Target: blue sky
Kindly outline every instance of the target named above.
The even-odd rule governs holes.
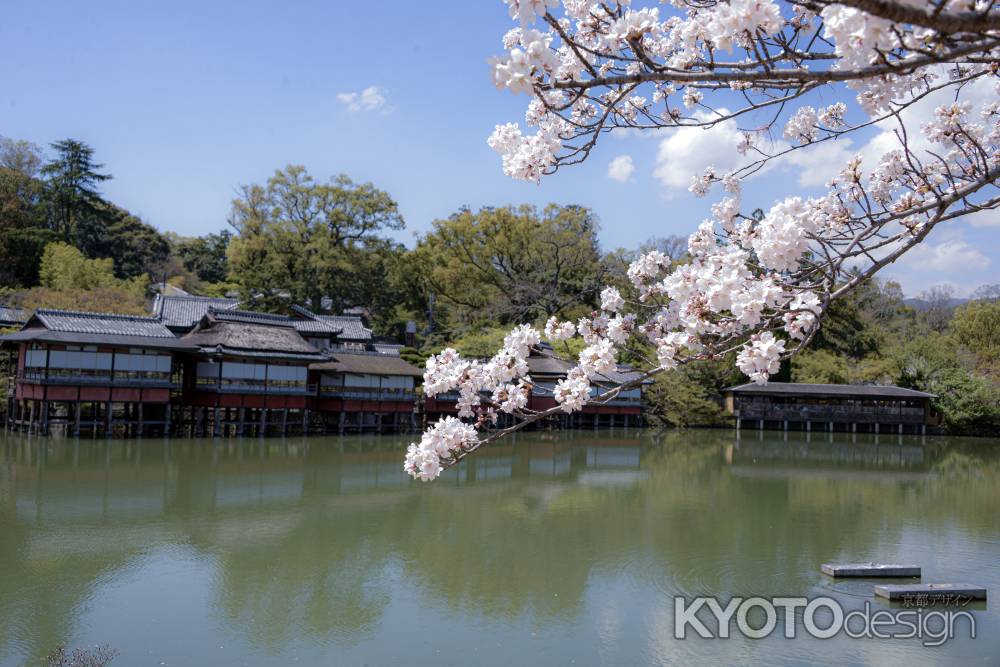
[[[484,143],[496,123],[522,120],[527,99],[493,89],[486,60],[501,51],[500,38],[512,25],[500,0],[435,3],[392,1],[355,3],[333,2],[12,2],[6,3],[0,31],[0,134],[43,144],[68,136],[89,142],[116,179],[106,184],[105,195],[159,228],[189,235],[221,230],[237,185],[264,181],[275,169],[290,163],[303,164],[318,179],[342,172],[356,180],[373,182],[398,200],[408,227],[399,237],[406,242],[459,207],[523,203],[575,203],[591,207],[601,219],[603,247],[633,247],[653,236],[690,233],[706,215],[712,199],[696,200],[679,181],[679,174],[712,153],[700,135],[670,142],[667,135],[607,137],[588,162],[536,184],[511,181],[501,173],[499,159]],[[987,282],[1000,282],[1000,216],[992,215],[936,231],[926,249],[888,272],[912,295],[932,284],[951,283],[963,292]],[[746,204],[766,206],[789,189],[813,193],[811,172],[861,146],[838,146],[828,154],[760,176],[747,185]],[[609,163],[628,155],[635,169],[625,183],[608,177]],[[360,94],[375,86],[379,96]]]

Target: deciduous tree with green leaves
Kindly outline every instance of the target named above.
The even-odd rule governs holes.
[[[241,185],[239,196],[234,201],[229,221],[238,234],[228,245],[229,278],[239,283],[246,297],[254,299],[259,307],[281,307],[289,300],[311,304],[314,309],[320,309],[324,297],[332,299],[334,309],[361,304],[365,286],[378,286],[383,268],[380,253],[392,253],[399,246],[382,235],[389,231],[403,229],[404,222],[396,203],[389,194],[370,183],[355,183],[347,175],[339,175],[326,182],[318,182],[301,166],[291,165],[274,173],[265,185]]]

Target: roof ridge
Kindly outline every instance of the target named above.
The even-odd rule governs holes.
[[[34,314],[43,316],[48,315],[77,316],[125,321],[157,322],[161,321],[159,317],[151,316],[145,316],[117,313],[63,310],[61,309],[36,309]]]
[[[238,302],[238,299],[233,297],[219,297],[188,294],[184,295],[158,295],[165,299],[201,300],[215,300],[234,301]]]

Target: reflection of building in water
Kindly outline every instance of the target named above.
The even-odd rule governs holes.
[[[733,475],[749,477],[832,477],[843,476],[855,478],[870,474],[873,478],[894,481],[922,479],[933,475],[928,470],[930,462],[926,447],[918,444],[878,443],[870,436],[862,436],[866,440],[847,442],[807,441],[801,438],[776,440],[772,438],[759,440],[745,439],[726,446],[725,457]]]
[[[738,430],[749,422],[758,427],[772,426],[786,430],[790,428],[810,431],[815,423],[823,430],[849,430],[856,433],[859,424],[867,432],[926,433],[926,426],[937,423],[930,402],[935,395],[894,386],[814,384],[770,382],[764,385],[751,383],[727,388],[724,392],[727,411],[734,416]]]
[[[387,492],[418,493],[423,485],[415,482],[403,471],[399,447],[382,447],[360,440],[326,441],[326,446],[299,441],[294,445],[273,440],[241,440],[221,442],[185,441],[62,440],[45,447],[26,437],[8,448],[8,463],[0,480],[0,496],[21,522],[67,524],[108,520],[143,521],[165,515],[177,508],[224,513],[235,511],[291,508],[310,496]],[[564,441],[526,441],[490,447],[446,472],[442,483],[480,483],[529,477],[574,480],[594,471],[639,470],[641,449],[638,439],[592,437],[577,445]]]

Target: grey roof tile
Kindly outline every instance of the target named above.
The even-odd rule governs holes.
[[[239,304],[236,298],[189,296],[167,296],[157,295],[153,305],[153,314],[161,319],[166,326],[181,329],[189,329],[195,326],[211,307],[217,310],[235,310]]]
[[[34,318],[48,330],[66,333],[119,335],[124,336],[140,336],[150,338],[174,338],[174,334],[157,318],[105,313],[92,313],[43,309],[35,310]]]
[[[933,398],[934,394],[899,387],[891,385],[854,385],[769,382],[763,385],[751,383],[729,387],[724,390],[736,393],[764,395],[800,395],[823,396],[854,396],[874,398]]]
[[[317,315],[316,317],[322,321],[331,324],[340,331],[339,338],[345,340],[367,341],[371,339],[372,333],[370,329],[364,327],[361,317],[339,315],[335,316],[331,315]]]
[[[28,317],[27,312],[22,308],[0,305],[0,326],[15,326],[23,324],[27,321]]]

